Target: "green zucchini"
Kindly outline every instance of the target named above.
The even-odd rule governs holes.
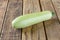
[[[54,13],[50,11],[44,11],[42,12],[30,13],[31,14],[22,15],[18,17],[12,21],[12,26],[15,28],[24,28],[38,23],[51,19]]]

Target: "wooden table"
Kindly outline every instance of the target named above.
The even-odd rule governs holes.
[[[0,40],[60,40],[60,0],[0,0]],[[52,11],[57,15],[53,15],[55,16],[50,20],[40,23],[33,25],[30,27],[22,29],[18,29],[18,30],[13,28],[11,25],[12,20],[18,16],[27,14],[28,13],[36,12],[45,11],[46,10]]]

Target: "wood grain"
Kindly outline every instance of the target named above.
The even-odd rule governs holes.
[[[60,40],[60,25],[57,18],[56,13],[55,14],[52,19],[44,22],[46,30],[47,40]],[[49,10],[55,12],[52,4],[51,0],[39,0],[41,1],[42,9],[43,10]],[[54,0],[54,1],[55,1],[56,0]]]
[[[60,23],[60,0],[52,0],[52,3],[54,7],[59,20]]]
[[[23,29],[22,30],[22,40],[45,40],[45,35],[44,30],[43,23],[38,23],[40,24],[36,24]],[[23,15],[35,12],[40,12],[40,9],[39,0],[23,0]]]
[[[6,9],[8,1],[9,0],[0,0],[0,33],[1,33],[3,22]]]
[[[11,25],[13,19],[20,15],[22,15],[22,0],[9,0],[8,6],[5,19],[4,21],[2,33],[1,38],[1,40],[21,40],[21,29],[18,30],[13,28]]]

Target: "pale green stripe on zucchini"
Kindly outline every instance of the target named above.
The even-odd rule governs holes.
[[[12,26],[15,28],[23,28],[36,24],[41,22],[44,21],[51,19],[54,14],[53,12],[49,11],[44,11],[42,12],[38,12],[29,14],[23,15],[22,15],[18,17],[12,21]]]

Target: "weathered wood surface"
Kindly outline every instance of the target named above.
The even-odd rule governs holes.
[[[60,23],[59,25],[60,17],[60,0],[0,0],[0,40],[60,40]],[[18,16],[23,15],[30,13],[36,12],[45,11],[46,10],[53,11],[55,14],[52,19],[49,20],[41,23],[36,24],[26,28],[22,29],[17,29],[19,30],[12,28],[12,27],[11,23],[13,19],[14,19]]]
[[[17,30],[13,28],[12,29],[11,23],[14,18],[20,15],[22,15],[22,0],[9,0],[9,1],[7,9],[5,18],[2,30],[1,34],[2,32],[1,36],[1,40],[21,40],[21,29]]]
[[[45,35],[44,30],[43,23],[38,23],[40,24],[36,24],[31,26],[27,28],[22,29],[22,40],[45,40]],[[39,0],[23,0],[23,15],[27,14],[27,13],[40,12]]]

